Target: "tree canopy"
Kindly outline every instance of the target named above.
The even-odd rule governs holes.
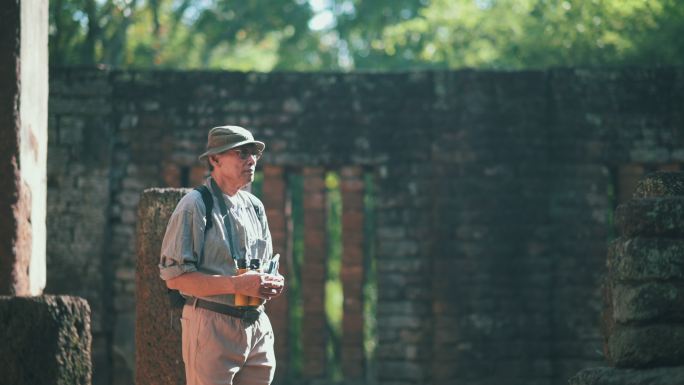
[[[51,0],[50,5],[50,59],[52,65],[90,65],[103,64],[121,68],[151,68],[314,71],[323,70],[402,70],[424,68],[449,69],[466,67],[508,69],[539,68],[565,66],[684,65],[684,3],[678,0],[318,0]]]

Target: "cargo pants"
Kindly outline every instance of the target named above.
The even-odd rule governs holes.
[[[274,335],[268,317],[263,311],[257,321],[250,325],[244,323],[241,319],[186,304],[181,320],[182,330],[182,352],[186,376],[186,385],[269,385],[273,379],[276,365],[274,351]]]

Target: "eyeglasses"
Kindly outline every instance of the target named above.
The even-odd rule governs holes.
[[[251,156],[255,156],[255,159],[258,160],[260,159],[262,155],[262,151],[261,151],[256,148],[255,148],[243,147],[245,148],[240,148],[232,149],[231,151],[237,152],[236,153],[241,160],[246,160]]]

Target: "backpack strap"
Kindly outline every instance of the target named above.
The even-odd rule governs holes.
[[[194,188],[194,190],[200,192],[205,208],[206,213],[205,215],[206,223],[205,232],[211,228],[213,224],[212,219],[213,200],[212,195],[209,189],[206,185],[201,185]]]
[[[205,232],[211,228],[213,224],[212,219],[211,221],[212,215],[213,201],[211,193],[207,186],[201,185],[194,188],[194,190],[200,192],[205,208],[206,213],[205,216],[206,221]],[[167,294],[170,306],[177,309],[183,307],[187,299],[177,290],[167,288]]]

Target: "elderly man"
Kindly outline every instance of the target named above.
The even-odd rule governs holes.
[[[279,295],[284,287],[283,276],[253,271],[238,275],[238,265],[258,261],[265,262],[272,257],[272,243],[263,205],[257,198],[242,188],[253,181],[256,163],[265,147],[264,142],[256,141],[248,130],[237,126],[214,127],[209,131],[206,152],[200,156],[200,160],[206,159],[211,175],[206,181],[204,191],[196,189],[184,196],[178,204],[168,224],[161,249],[160,274],[168,288],[180,291],[185,300],[181,321],[182,329],[182,352],[188,385],[239,384],[268,384],[272,381],[275,368],[274,338],[269,319],[263,310],[263,301]],[[237,306],[236,298],[251,297],[250,306]],[[206,206],[212,206],[208,214]]]

